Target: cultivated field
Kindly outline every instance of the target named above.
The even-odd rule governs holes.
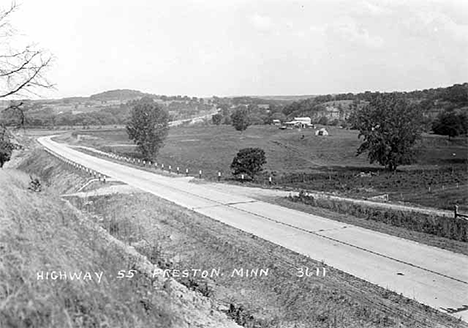
[[[232,180],[229,165],[239,149],[249,147],[259,147],[265,150],[267,158],[264,174],[258,177],[254,183],[266,184],[268,176],[273,176],[274,185],[294,188],[334,192],[353,197],[369,197],[384,193],[389,194],[390,200],[408,202],[427,206],[450,209],[457,203],[461,210],[468,210],[467,161],[467,141],[463,138],[448,141],[446,137],[425,135],[419,149],[418,164],[401,167],[396,173],[389,173],[377,165],[370,165],[365,155],[355,156],[360,141],[357,136],[359,132],[331,127],[327,127],[330,133],[328,137],[314,136],[314,129],[292,130],[281,131],[274,126],[251,126],[243,133],[236,132],[231,126],[190,126],[171,129],[167,140],[158,157],[157,161],[173,167],[188,168],[194,174],[202,169],[204,178],[215,179],[219,170],[224,180]],[[101,149],[135,157],[139,156],[124,130],[97,130],[91,131],[74,132],[72,137],[66,140],[73,143],[89,145]]]

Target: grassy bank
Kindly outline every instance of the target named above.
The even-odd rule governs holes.
[[[117,249],[112,249],[101,243],[99,235],[76,224],[77,219],[71,212],[65,209],[61,201],[53,198],[47,192],[35,193],[27,190],[29,176],[13,171],[0,171],[0,180],[3,187],[0,190],[0,221],[0,274],[2,285],[0,289],[0,327],[145,327],[149,325],[156,327],[172,326],[176,317],[167,304],[168,300],[159,295],[151,295],[151,282],[138,277],[130,283],[116,279],[119,270],[129,270],[128,264],[120,260],[125,256]],[[78,281],[45,279],[46,272],[91,272],[92,279]],[[148,302],[154,310],[150,312],[146,311],[143,302]],[[105,272],[99,283],[95,273]]]
[[[28,190],[30,182],[29,174],[14,169],[0,170],[0,278],[0,327],[149,327],[236,327],[232,321],[212,307],[211,303],[203,297],[188,290],[181,285],[172,283],[170,279],[157,280],[143,270],[145,258],[110,235],[78,211],[68,206],[57,195],[58,191],[73,190],[75,172],[64,170],[59,161],[42,153],[33,157],[23,164],[23,169],[34,172],[44,183],[41,193]],[[126,275],[123,279],[122,272]]]
[[[78,170],[71,171],[67,165],[48,154],[45,151],[37,149],[38,150],[31,150],[17,166],[18,169],[34,177],[39,176],[44,186],[54,188],[49,188],[50,191],[59,194],[76,191],[88,181],[90,180],[90,176]]]

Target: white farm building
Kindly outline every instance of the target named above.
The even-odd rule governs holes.
[[[313,125],[311,122],[311,118],[309,117],[297,117],[293,120],[284,124],[287,126],[300,128],[304,128],[313,127]]]

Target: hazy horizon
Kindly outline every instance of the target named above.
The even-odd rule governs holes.
[[[195,96],[199,97],[224,96],[297,96],[372,91],[408,91],[444,87],[468,81],[468,2],[461,0],[408,0],[362,0],[358,1],[342,0],[302,0],[288,1],[268,0],[250,1],[178,0],[169,2],[136,0],[131,2],[120,0],[65,2],[57,0],[32,1],[23,0],[12,18],[12,23],[24,41],[34,42],[54,55],[56,60],[48,75],[51,82],[56,84],[57,91],[42,92],[43,98],[84,97],[112,89],[131,89],[154,94]]]
[[[139,91],[146,94],[160,95],[164,95],[169,97],[180,96],[185,96],[201,98],[210,98],[214,96],[222,98],[247,97],[257,98],[268,97],[312,97],[329,94],[332,95],[348,93],[354,93],[352,94],[362,93],[367,91],[376,92],[388,93],[395,92],[408,92],[427,89],[433,89],[449,87],[455,84],[444,85],[425,88],[406,90],[363,90],[355,92],[349,92],[345,91],[341,92],[308,94],[247,94],[225,95],[219,95],[215,94],[209,95],[203,95],[179,94],[164,94],[132,88],[118,88],[103,90],[90,94],[86,95],[82,94],[78,95],[73,95],[61,97],[47,98],[31,98],[37,100],[55,99],[70,98],[87,98],[93,95],[109,91],[122,90],[126,90]],[[457,84],[461,84],[468,83],[468,81],[464,81],[466,82],[454,83]]]

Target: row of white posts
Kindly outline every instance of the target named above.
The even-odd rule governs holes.
[[[156,162],[147,161],[133,158],[129,157],[121,156],[111,153],[101,152],[111,158],[131,163],[138,165],[142,165],[144,167],[153,167],[157,169],[160,168],[164,171],[166,167],[169,173],[173,173],[173,169],[171,165],[166,166],[163,164],[159,164]],[[181,175],[181,169],[177,166],[174,172]],[[218,171],[217,180],[220,181],[222,175],[221,171]],[[202,170],[198,170],[198,178],[202,179]],[[188,176],[189,174],[189,170],[187,167],[185,170],[185,175]],[[271,186],[272,183],[272,178],[270,175],[268,181]],[[240,179],[244,180],[245,178],[244,174],[242,174]]]
[[[80,164],[78,164],[70,160],[69,160],[62,156],[48,149],[45,149],[46,152],[62,161],[64,163],[75,169],[82,171],[86,173],[104,183],[106,183],[108,177],[98,172],[88,168]]]
[[[184,174],[187,176],[189,175],[189,170],[187,167],[184,172],[179,166],[175,167],[175,169],[170,165],[166,166],[162,163],[153,162],[134,158],[130,157],[122,156],[111,153],[101,152],[106,156],[110,158],[118,160],[137,165],[140,165],[144,167],[154,168],[156,169],[167,170],[169,173]],[[198,172],[198,177],[201,178],[204,171],[200,170]],[[221,173],[219,172],[219,178]]]

